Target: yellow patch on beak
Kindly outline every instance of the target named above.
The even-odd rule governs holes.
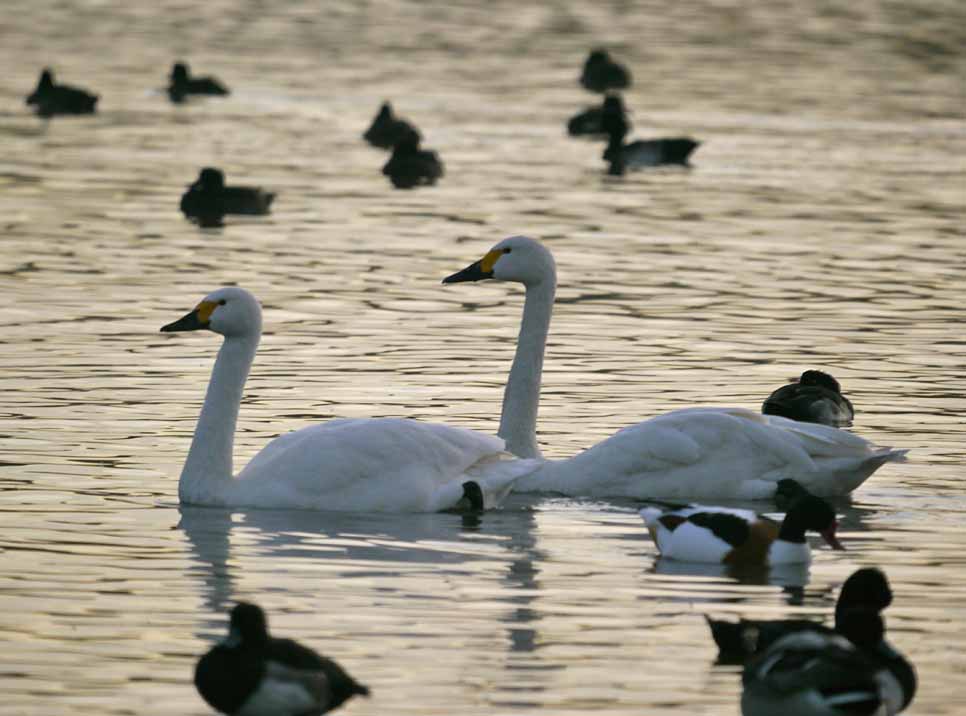
[[[197,313],[199,322],[203,324],[208,324],[211,316],[213,312],[218,305],[216,302],[210,301],[202,301],[196,306],[195,310]]]
[[[503,255],[503,251],[497,250],[491,250],[480,260],[480,268],[484,274],[492,274],[494,266],[498,259]]]

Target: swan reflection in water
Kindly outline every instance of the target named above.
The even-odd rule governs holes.
[[[199,624],[199,636],[206,638],[223,630],[224,614],[239,600],[259,597],[245,578],[246,567],[256,573],[252,582],[265,582],[266,572],[279,571],[271,591],[289,591],[294,597],[304,593],[299,583],[307,577],[326,579],[353,592],[352,580],[358,580],[358,596],[398,591],[423,583],[419,575],[444,575],[452,579],[479,579],[481,564],[489,569],[495,560],[503,562],[499,600],[509,607],[497,620],[505,624],[509,669],[514,669],[512,653],[535,653],[539,643],[540,561],[545,557],[537,547],[536,520],[531,498],[512,496],[503,510],[481,513],[365,514],[280,510],[245,510],[180,506],[181,519],[178,527],[186,536],[193,562],[188,575],[197,579],[206,614]],[[529,670],[525,676],[529,690],[542,690]]]

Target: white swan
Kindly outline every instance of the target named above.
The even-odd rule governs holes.
[[[906,451],[878,447],[847,431],[822,425],[803,423],[739,408],[690,408],[673,411],[628,427],[570,459],[552,461],[515,483],[514,491],[552,491],[570,495],[684,498],[691,499],[765,499],[774,494],[776,483],[783,478],[794,478],[811,492],[820,496],[843,495],[853,491],[883,463],[902,460]],[[517,235],[499,242],[481,260],[444,279],[444,283],[492,279],[522,283],[526,290],[522,321],[517,348],[506,387],[498,435],[506,440],[508,450],[522,458],[541,457],[535,436],[543,358],[556,287],[556,266],[550,251],[533,239]]]
[[[537,467],[540,462],[513,458],[504,453],[504,441],[471,430],[404,419],[339,419],[280,435],[263,448],[235,478],[232,467],[233,442],[242,391],[260,339],[262,323],[260,306],[252,294],[241,288],[229,287],[213,291],[186,316],[160,329],[165,332],[209,329],[224,336],[179,484],[180,502],[199,505],[348,511],[429,512],[459,507],[462,500],[479,509],[477,485],[481,488],[484,506],[494,506],[508,493],[516,479]]]

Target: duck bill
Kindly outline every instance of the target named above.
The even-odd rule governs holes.
[[[179,319],[162,327],[160,332],[177,332],[198,330],[207,328],[208,324],[202,321],[197,308]]]
[[[834,550],[840,550],[845,551],[844,547],[835,534],[835,525],[827,530],[820,533],[823,538],[830,547]]]
[[[462,270],[451,275],[443,279],[442,283],[447,284],[461,282],[467,282],[478,281],[492,278],[494,271],[484,271],[482,265],[483,261],[482,259],[468,266]]]

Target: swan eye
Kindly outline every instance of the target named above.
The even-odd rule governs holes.
[[[503,254],[510,254],[512,250],[513,249],[508,247],[503,249]]]
[[[218,305],[221,306],[227,305],[225,304],[227,303],[226,299],[222,299],[218,301]]]

